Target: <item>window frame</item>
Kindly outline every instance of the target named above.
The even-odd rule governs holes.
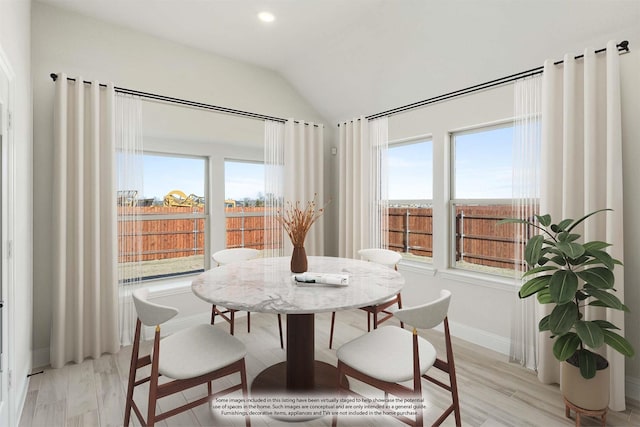
[[[491,277],[499,280],[503,280],[508,276],[497,273],[486,272],[463,268],[457,265],[456,254],[457,245],[456,242],[456,207],[464,205],[486,206],[503,205],[513,205],[513,197],[509,198],[456,198],[456,170],[455,166],[456,158],[456,150],[455,137],[461,135],[466,135],[500,129],[515,128],[515,120],[512,118],[494,122],[475,125],[457,130],[448,131],[448,138],[449,146],[447,151],[448,157],[448,197],[446,210],[448,223],[447,232],[447,243],[448,247],[447,258],[447,268],[466,274],[481,275],[484,277]],[[517,270],[513,268],[514,274]]]
[[[145,221],[156,220],[203,219],[204,221],[203,270],[192,271],[162,274],[131,279],[119,281],[119,286],[125,286],[129,283],[134,282],[148,283],[160,280],[168,280],[197,275],[211,267],[211,247],[210,243],[211,233],[210,221],[211,223],[210,203],[205,200],[211,200],[208,196],[210,193],[210,165],[211,161],[210,157],[204,154],[185,154],[143,149],[142,156],[150,156],[195,159],[202,160],[204,164],[203,176],[205,204],[203,213],[191,212],[192,213],[160,214],[154,214],[116,215],[117,222],[132,220]],[[117,265],[121,264],[118,260]]]
[[[431,238],[432,244],[431,250],[432,256],[429,257],[417,255],[413,255],[409,252],[399,252],[402,256],[402,262],[409,262],[431,267],[434,262],[434,254],[436,250],[434,235],[435,231],[433,226],[434,196],[434,140],[432,134],[424,134],[400,139],[390,140],[387,144],[387,151],[386,156],[389,157],[389,150],[394,148],[416,144],[425,143],[430,143],[431,151],[431,199],[387,199],[384,201],[388,210],[392,204],[406,205],[401,207],[409,208],[412,204],[429,206],[432,212],[432,229]],[[387,164],[387,182],[387,187],[389,183],[389,172],[390,168]],[[389,230],[385,230],[389,234]]]
[[[264,169],[265,164],[264,160],[240,159],[232,157],[226,157],[223,159],[224,169],[225,167],[224,173],[225,177],[224,182],[224,194],[225,202],[224,217],[225,227],[225,240],[224,245],[225,249],[229,249],[230,247],[227,246],[227,236],[229,232],[227,226],[227,219],[231,218],[264,217],[265,213],[254,212],[242,213],[233,213],[229,214],[226,210],[226,183],[227,185],[226,176],[226,166],[227,162],[242,163],[246,163],[262,165],[263,169]],[[242,240],[242,244],[241,248],[246,247],[244,241],[244,229],[243,227]],[[265,189],[264,184],[262,189],[263,193]],[[233,246],[232,248],[238,248],[238,246]]]

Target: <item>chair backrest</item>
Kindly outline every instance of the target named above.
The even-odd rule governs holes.
[[[403,322],[420,329],[430,329],[438,325],[446,318],[451,297],[451,292],[447,290],[440,290],[440,298],[425,304],[413,307],[399,309],[393,312],[393,315]]]
[[[138,317],[142,323],[148,326],[152,326],[159,325],[169,320],[180,312],[175,308],[153,303],[147,300],[149,292],[147,288],[143,288],[133,291],[132,296]]]
[[[249,248],[234,248],[230,249],[227,249],[216,252],[212,255],[213,261],[220,265],[230,264],[232,263],[244,261],[256,258],[260,255],[260,251],[255,249]]]
[[[387,266],[391,268],[396,268],[397,263],[401,260],[402,257],[400,253],[393,251],[385,249],[377,248],[371,248],[367,249],[362,249],[358,251],[358,254],[365,260],[373,262]]]

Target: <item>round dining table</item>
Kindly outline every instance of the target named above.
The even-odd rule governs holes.
[[[268,367],[257,376],[251,384],[252,394],[282,392],[333,392],[337,386],[337,375],[335,367],[327,363],[315,360],[314,343],[314,313],[330,312],[362,307],[382,302],[399,293],[404,284],[404,278],[397,271],[375,263],[345,258],[309,256],[308,261],[308,272],[342,276],[347,278],[347,284],[331,285],[319,283],[298,283],[290,269],[290,257],[261,258],[225,265],[208,270],[196,277],[191,284],[194,295],[209,303],[241,311],[287,314],[286,361]]]

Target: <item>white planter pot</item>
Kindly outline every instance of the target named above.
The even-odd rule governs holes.
[[[561,378],[560,385],[563,396],[571,403],[580,408],[593,411],[602,410],[608,407],[609,400],[610,380],[610,372],[609,367],[597,371],[595,377],[590,379],[586,379],[582,377],[578,368],[566,362],[561,362]]]

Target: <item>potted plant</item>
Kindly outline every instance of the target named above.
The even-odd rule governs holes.
[[[622,263],[611,257],[604,249],[611,245],[602,241],[578,242],[582,235],[571,232],[581,223],[593,215],[611,209],[600,209],[577,220],[567,219],[554,223],[549,215],[536,215],[537,222],[521,219],[507,219],[502,222],[527,224],[541,231],[527,241],[524,257],[529,269],[522,276],[528,278],[519,291],[519,298],[526,298],[536,294],[539,304],[554,304],[551,313],[540,320],[538,327],[540,332],[549,331],[554,342],[553,354],[561,363],[561,388],[564,396],[568,401],[581,408],[595,410],[605,409],[608,405],[609,390],[608,360],[592,350],[608,345],[625,356],[632,358],[634,351],[628,340],[613,331],[620,328],[605,320],[585,320],[584,315],[584,306],[604,307],[627,312],[628,308],[614,294],[614,266]],[[593,381],[602,381],[602,386]]]

